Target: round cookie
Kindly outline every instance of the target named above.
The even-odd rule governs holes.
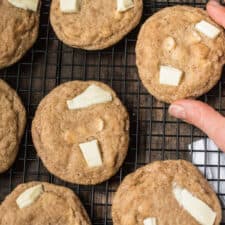
[[[26,122],[26,113],[23,105],[19,97],[15,91],[11,88],[2,80],[0,78],[0,173],[6,171],[13,163],[17,155],[19,146],[24,130]]]
[[[48,225],[70,225],[74,224],[81,225],[91,225],[89,218],[85,210],[77,196],[73,192],[73,191],[67,188],[43,182],[31,182],[27,183],[21,184],[14,189],[11,194],[9,194],[3,202],[0,207],[0,225]],[[19,208],[16,201],[21,194],[28,189],[37,185],[42,185],[44,192],[36,199],[29,205],[23,208]]]
[[[59,0],[53,0],[51,4],[50,15],[50,20],[53,28],[56,34],[61,41],[68,45],[72,47],[85,49],[92,50],[103,49],[113,45],[119,41],[127,34],[138,24],[140,20],[142,15],[143,5],[142,0],[134,0],[134,7],[124,12],[117,12],[116,5],[116,0],[97,0],[93,1],[91,0],[81,1],[81,6],[79,12],[75,13],[61,13],[60,7]]]
[[[8,66],[13,64],[19,60],[29,50],[36,40],[38,35],[39,23],[39,12],[34,12],[17,8],[9,3],[8,0],[0,0],[0,13],[1,17],[0,26],[0,69]]]
[[[195,98],[209,91],[218,81],[221,75],[223,65],[225,62],[225,34],[222,28],[212,21],[204,10],[197,8],[185,6],[176,6],[172,7],[168,7],[156,13],[145,22],[140,31],[136,46],[136,61],[140,77],[144,85],[149,92],[159,100],[169,103],[179,99],[188,98]],[[183,75],[179,85],[177,86],[164,85],[159,83],[159,76],[160,66],[164,66],[171,66],[183,71]],[[220,29],[221,33],[215,39],[211,39],[196,30],[195,25],[203,20],[204,20]]]
[[[191,163],[183,160],[170,160],[166,161],[160,161],[149,164],[137,170],[133,173],[128,175],[122,182],[117,191],[113,200],[112,213],[113,223],[117,225],[143,225],[143,221],[147,218],[156,218],[157,225],[200,225],[179,203],[173,195],[173,189],[174,183],[186,189],[199,199],[204,202],[216,213],[216,217],[214,225],[219,225],[221,220],[221,207],[216,195],[202,175]]]
[[[71,81],[63,84],[57,87],[48,94],[41,102],[36,112],[32,125],[32,135],[34,144],[38,154],[49,171],[58,177],[69,182],[81,184],[96,184],[104,181],[108,179],[116,173],[122,164],[127,153],[129,140],[129,116],[125,108],[112,89],[103,83],[92,81]],[[93,84],[103,89],[112,95],[112,101],[110,102],[92,105],[82,109],[70,110],[67,105],[67,100],[70,100],[84,92],[89,86]],[[97,140],[100,148],[100,152],[103,162],[102,166],[89,167],[81,151],[79,144],[93,140]]]

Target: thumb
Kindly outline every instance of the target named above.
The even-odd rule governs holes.
[[[169,108],[169,114],[170,114],[175,117],[183,120],[194,125],[203,131],[216,143],[218,147],[225,151],[225,118],[212,108],[206,104],[199,101],[191,100],[179,100],[172,104]]]
[[[216,22],[224,27],[225,27],[225,7],[221,5],[215,0],[210,0],[208,4],[207,5],[207,9],[208,13]]]

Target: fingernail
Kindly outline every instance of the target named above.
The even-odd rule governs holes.
[[[175,117],[180,119],[185,120],[186,116],[185,110],[183,106],[174,104],[172,105],[170,105],[169,110],[168,109],[169,114]]]

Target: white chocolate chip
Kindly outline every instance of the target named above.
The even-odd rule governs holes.
[[[97,122],[96,127],[98,132],[102,131],[104,128],[104,121],[100,118],[96,120],[98,121]]]
[[[161,84],[173,86],[178,86],[182,77],[183,71],[180,70],[170,66],[160,66],[160,76],[159,83]]]
[[[79,11],[80,9],[80,1],[82,0],[60,0],[60,8],[61,12],[68,13],[75,13]]]
[[[98,141],[97,140],[93,140],[91,141],[79,144],[79,146],[87,164],[90,167],[94,167],[101,166],[103,164],[102,161],[100,150],[98,145]]]
[[[21,194],[20,195],[16,200],[16,202],[19,208],[21,209],[27,207],[36,201],[44,191],[43,189],[43,185],[42,184],[38,184],[40,185],[37,185],[28,189]]]
[[[39,0],[8,0],[9,3],[18,8],[20,8],[26,10],[30,10],[36,12],[38,9],[39,4]]]
[[[198,31],[206,36],[211,39],[215,39],[221,32],[222,31],[215,26],[211,24],[206,21],[202,20],[202,21],[196,24],[195,27],[197,31],[198,29]]]
[[[149,218],[144,219],[143,223],[145,224],[143,225],[157,225],[156,220],[157,219],[153,217],[149,217]]]
[[[193,217],[202,225],[213,225],[215,221],[216,217],[216,213],[205,203],[201,200],[196,197],[186,189],[181,187],[176,184],[173,184],[173,193],[175,198],[182,207]]]
[[[94,84],[92,84],[82,93],[71,100],[68,100],[67,103],[69,109],[79,109],[86,108],[92,105],[98,104],[105,103],[112,101],[112,96],[110,92],[106,91],[100,87]]]
[[[169,51],[173,50],[176,46],[176,42],[175,42],[174,38],[170,37],[168,37],[164,40],[163,45],[164,49],[168,51]]]
[[[134,4],[133,0],[117,0],[117,11],[119,12],[123,12],[128,10],[129,9],[134,7]]]

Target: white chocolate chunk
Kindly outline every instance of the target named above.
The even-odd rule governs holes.
[[[180,70],[170,66],[160,66],[160,84],[175,86],[178,86],[182,77],[183,72]]]
[[[197,30],[201,33],[202,33],[206,36],[212,39],[215,39],[221,32],[222,31],[215,26],[203,20],[202,21],[196,24],[195,26],[196,30]]]
[[[156,220],[156,218],[152,217],[148,217],[150,218],[147,218],[143,221],[144,225],[157,225]]]
[[[174,184],[173,187],[173,193],[175,197],[178,202],[191,216],[195,218],[195,220],[199,222],[202,225],[213,225],[215,221],[216,217],[216,213],[205,203],[196,197],[191,194],[187,189],[183,188],[182,188],[176,184]]]
[[[163,43],[163,46],[165,50],[169,51],[173,50],[176,46],[176,42],[175,42],[174,38],[169,36],[169,37],[166,38]]]
[[[30,10],[36,12],[38,8],[39,4],[39,0],[8,0],[9,3],[18,8],[20,8],[26,10]]]
[[[87,164],[88,164],[89,167],[94,167],[101,166],[103,164],[102,161],[100,150],[98,145],[98,141],[96,140],[94,140],[92,141],[79,144],[79,146]]]
[[[43,185],[42,184],[38,184],[40,185],[37,185],[28,189],[21,194],[20,195],[16,200],[16,202],[19,208],[21,209],[27,207],[36,201],[44,191],[43,189]]]
[[[71,100],[68,100],[67,103],[69,109],[77,109],[86,108],[90,106],[95,104],[106,103],[112,101],[112,97],[111,93],[108,92],[94,84],[92,84],[82,93]]]
[[[119,12],[123,12],[128,10],[129,9],[134,7],[134,4],[133,0],[117,0],[117,11]]]
[[[60,0],[60,8],[61,12],[68,13],[74,13],[79,11],[80,9],[80,0]]]

